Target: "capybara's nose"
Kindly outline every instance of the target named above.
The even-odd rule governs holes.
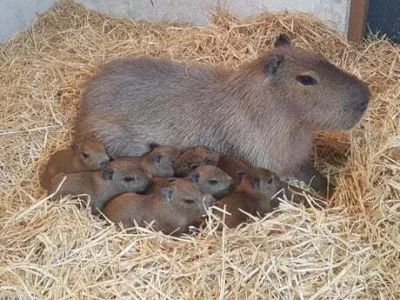
[[[364,89],[359,90],[356,96],[355,97],[354,109],[358,112],[363,113],[367,108],[370,101],[371,95],[371,93],[367,87],[362,88]]]
[[[101,162],[100,165],[101,168],[104,168],[108,166],[109,160],[105,160]]]

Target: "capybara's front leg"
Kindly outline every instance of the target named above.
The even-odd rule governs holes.
[[[331,183],[316,170],[311,160],[300,166],[299,170],[296,174],[292,174],[299,180],[303,181],[311,187],[316,191],[322,196],[328,199],[334,194],[335,186]]]

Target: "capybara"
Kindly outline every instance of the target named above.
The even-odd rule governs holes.
[[[240,184],[235,191],[222,199],[215,205],[226,210],[230,214],[225,214],[225,224],[231,228],[235,227],[247,221],[248,217],[243,211],[252,215],[261,215],[272,211],[275,205],[272,202],[272,197],[282,189],[282,182],[276,174],[268,170],[259,168],[254,168],[252,172],[244,174]],[[215,209],[215,213],[221,217],[223,217],[223,213]]]
[[[224,197],[230,193],[234,191],[234,181],[232,177],[231,177],[220,169],[214,166],[207,165],[203,165],[198,167],[189,173],[188,177],[202,192],[206,194],[210,194],[216,199],[220,199]]]
[[[140,157],[121,157],[117,159],[121,160],[126,161],[134,164],[141,169],[150,175],[154,177],[170,177],[174,176],[174,172],[173,165],[169,158],[158,153],[155,153],[151,152],[146,154]]]
[[[76,172],[89,171],[96,171],[106,167],[110,159],[107,154],[103,145],[99,141],[92,139],[88,139],[77,143],[73,143],[70,148],[61,150],[54,153],[50,158],[40,176],[40,184],[45,189],[50,187],[52,179],[58,174],[63,173],[67,174]]]
[[[53,181],[48,191],[49,195],[57,192],[53,198],[68,195],[79,195],[86,194],[90,196],[91,200],[91,212],[96,215],[110,199],[123,193],[134,192],[140,193],[145,191],[150,185],[152,181],[148,174],[142,170],[137,168],[136,165],[122,160],[117,159],[109,163],[106,168],[101,171],[91,172],[83,172],[68,174],[59,174]],[[65,175],[67,178],[61,186],[60,185]]]
[[[150,145],[152,153],[159,154],[166,157],[173,163],[174,163],[181,154],[181,150],[180,150],[177,148],[170,146],[162,146],[157,144],[154,144]]]
[[[220,155],[219,153],[210,150],[205,147],[201,146],[199,147],[195,147],[185,150],[178,158],[174,163],[174,167],[175,175],[179,177],[187,176],[191,170],[203,165],[209,165],[213,166],[217,165]]]
[[[145,57],[119,59],[106,64],[87,84],[82,99],[75,129],[75,136],[77,140],[93,135],[106,145],[107,152],[120,155],[139,156],[149,151],[149,145],[155,143],[182,148],[204,146],[221,154],[235,157],[254,167],[262,167],[276,172],[281,178],[294,177],[309,183],[323,194],[327,194],[327,182],[315,169],[310,158],[315,132],[322,130],[348,130],[357,125],[367,109],[371,96],[368,86],[354,76],[336,67],[320,54],[294,47],[286,34],[280,34],[273,47],[264,55],[244,65],[237,70],[226,70],[212,66],[195,64],[187,65],[181,62]]]
[[[132,193],[127,193],[119,196],[111,200],[105,207],[103,212],[107,218],[116,223],[121,222],[124,228],[130,228],[134,226],[135,222],[140,226],[146,226],[153,223],[153,228],[166,234],[178,235],[188,232],[190,226],[198,226],[200,218],[207,214],[207,208],[215,204],[215,199],[210,195],[206,195],[199,190],[194,184],[186,179],[176,179],[170,187],[162,188],[160,194],[140,195]]]
[[[243,173],[248,173],[251,171],[252,167],[251,167],[240,160],[231,156],[227,156],[223,155],[225,156],[221,156],[218,162],[217,167],[224,171],[224,172],[230,176],[235,179],[235,184],[239,185],[241,178],[240,173],[245,174]]]
[[[155,177],[150,187],[146,190],[145,194],[147,194],[160,193],[162,188],[169,187],[170,187],[171,183],[172,183],[178,178],[173,177],[165,178]]]

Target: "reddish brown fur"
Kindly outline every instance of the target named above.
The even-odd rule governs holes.
[[[214,166],[208,165],[203,165],[198,167],[189,173],[188,177],[203,193],[207,194],[211,194],[214,198],[219,199],[224,197],[233,191],[234,187],[234,180],[227,174],[220,169]]]
[[[178,149],[174,147],[170,146],[156,146],[152,149],[151,153],[156,153],[168,158],[173,164],[178,158],[181,154],[181,151]]]
[[[218,162],[217,167],[224,171],[227,174],[233,178],[235,178],[235,183],[238,184],[240,183],[240,178],[236,175],[238,175],[238,172],[248,173],[251,171],[252,167],[251,167],[240,160],[230,156],[221,156]]]
[[[216,165],[220,157],[219,153],[210,150],[205,147],[196,147],[185,150],[174,163],[174,169],[176,176],[184,177],[188,175],[190,171],[199,166],[208,165]]]
[[[174,172],[173,165],[169,158],[160,154],[153,152],[154,150],[140,157],[121,157],[118,159],[122,160],[127,161],[134,164],[141,169],[150,175],[154,177],[170,177],[174,176]],[[159,156],[159,161],[155,161],[151,158],[154,154]]]
[[[282,188],[282,181],[278,178],[276,174],[264,169],[256,168],[252,170],[251,174],[245,174],[240,184],[235,192],[225,197],[216,204],[219,208],[224,209],[232,215],[225,214],[225,224],[231,228],[236,227],[243,223],[248,219],[247,215],[240,211],[240,209],[251,215],[262,215],[273,210],[274,206],[271,202],[272,197]],[[259,188],[255,187],[255,180],[259,180]],[[216,211],[216,214],[223,218],[223,213]]]
[[[118,159],[111,162],[108,167],[101,171],[93,172],[84,172],[67,174],[65,182],[60,186],[65,174],[60,174],[54,178],[48,192],[49,195],[54,193],[59,189],[57,193],[54,197],[59,198],[60,196],[73,195],[79,195],[86,194],[90,196],[91,200],[91,210],[93,214],[97,214],[109,200],[118,195],[129,192],[144,192],[151,183],[151,179],[146,173],[139,169],[133,164]]]
[[[104,214],[113,222],[121,222],[124,228],[130,228],[134,226],[135,222],[140,226],[146,226],[152,223],[154,228],[167,234],[172,234],[177,235],[188,232],[189,226],[197,226],[200,218],[207,213],[206,208],[213,205],[215,201],[210,195],[206,196],[189,181],[184,179],[178,179],[168,188],[172,191],[171,198],[166,198],[163,194],[139,195],[132,193],[124,194],[115,198],[108,203],[104,209]],[[186,198],[195,202],[189,204],[185,202]]]
[[[275,42],[275,47],[259,58],[242,66],[238,71],[229,71],[206,65],[186,65],[182,63],[147,57],[117,60],[108,64],[88,82],[82,101],[76,126],[76,138],[80,139],[92,134],[104,143],[109,151],[116,154],[138,156],[148,151],[151,143],[170,145],[180,148],[194,147],[202,145],[222,154],[234,156],[254,167],[263,167],[278,173],[280,177],[294,176],[309,183],[314,175],[313,185],[325,193],[326,182],[315,170],[310,162],[311,149],[315,133],[320,130],[348,130],[358,123],[366,110],[370,97],[370,92],[367,86],[355,77],[340,70],[320,55],[291,46],[288,36],[282,35]]]
[[[110,159],[107,154],[103,145],[99,142],[93,139],[89,139],[78,143],[76,143],[69,148],[58,151],[51,156],[45,167],[45,168],[40,176],[40,183],[43,188],[48,189],[54,177],[61,173],[67,174],[72,173],[86,171],[96,171],[106,167]]]

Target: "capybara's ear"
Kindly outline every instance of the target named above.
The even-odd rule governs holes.
[[[280,34],[276,39],[274,43],[274,47],[279,47],[286,46],[284,47],[291,46],[291,38],[286,34]]]
[[[190,172],[188,175],[188,177],[190,180],[191,181],[194,183],[198,183],[199,177],[199,173],[197,172]]]
[[[170,201],[172,198],[173,193],[173,189],[168,187],[161,189],[161,193],[165,200]]]
[[[217,161],[212,159],[206,159],[206,165],[216,166],[217,165]]]
[[[152,162],[159,163],[161,160],[162,156],[159,154],[152,154],[151,157]]]
[[[236,178],[240,181],[242,180],[244,175],[245,175],[245,171],[241,170],[238,170],[236,173]]]
[[[256,189],[260,189],[260,178],[256,176],[257,177],[253,177],[252,184],[253,188]]]
[[[195,168],[199,167],[199,164],[197,163],[192,163],[188,165],[188,167],[190,170],[194,170]]]
[[[103,179],[106,180],[112,180],[113,178],[114,170],[109,168],[105,168],[107,169],[103,169],[102,174],[103,172]]]
[[[153,150],[161,145],[157,143],[151,143],[149,146],[151,150]]]
[[[71,145],[71,149],[75,152],[78,152],[80,147],[79,148],[79,144],[78,143],[74,143]]]
[[[267,57],[265,68],[267,75],[267,76],[271,76],[275,75],[275,74],[282,63],[283,63],[284,59],[283,55],[278,55],[272,54]]]

